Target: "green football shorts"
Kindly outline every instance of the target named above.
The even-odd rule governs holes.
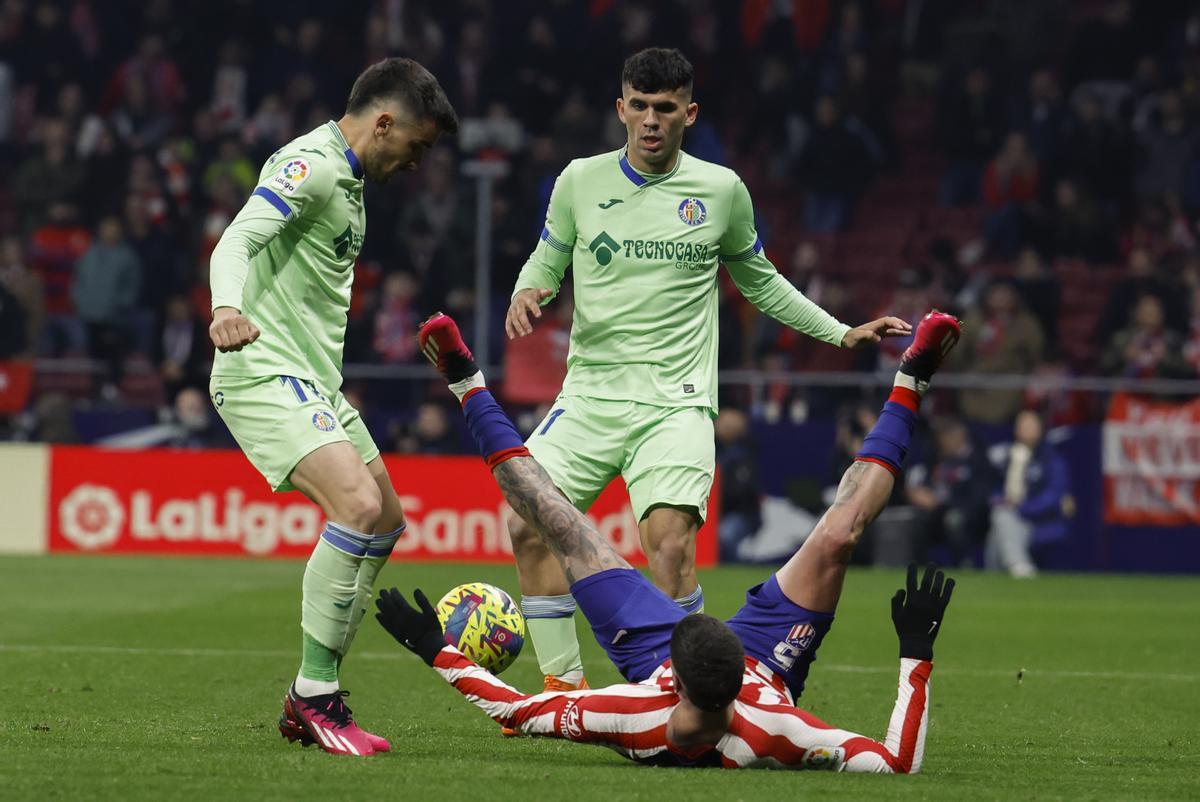
[[[633,402],[560,395],[527,441],[526,446],[565,496],[581,511],[589,509],[603,489],[619,474],[625,478],[633,511],[639,522],[653,506],[665,505],[695,508],[702,522],[705,518],[715,470],[714,430],[710,411],[703,407],[664,407]]]
[[[281,492],[295,489],[289,480],[291,472],[303,457],[325,444],[347,441],[353,445],[365,463],[371,463],[380,453],[357,411],[339,391],[328,396],[316,388],[311,381],[285,376],[251,378],[214,376],[210,380],[210,397],[219,414],[250,461],[275,491]]]

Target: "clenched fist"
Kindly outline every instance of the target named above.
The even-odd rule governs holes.
[[[243,347],[252,343],[259,338],[261,332],[254,324],[241,314],[240,310],[230,307],[218,307],[213,314],[213,321],[210,325],[209,331],[210,337],[215,347],[222,352],[240,351]]]

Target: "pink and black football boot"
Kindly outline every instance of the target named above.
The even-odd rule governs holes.
[[[961,322],[954,316],[934,309],[925,315],[916,327],[912,342],[902,355],[899,367],[899,372],[913,377],[917,385],[917,391],[923,394],[927,388],[932,377],[939,368],[947,354],[955,347],[961,335]]]
[[[429,361],[435,365],[448,384],[454,384],[474,376],[479,370],[471,352],[463,340],[455,320],[438,311],[420,325],[417,336],[420,348]]]
[[[364,756],[390,751],[390,745],[387,740],[361,729],[353,720],[351,711],[346,705],[344,699],[350,692],[342,690],[333,693],[309,697],[299,697],[293,688],[289,688],[284,700],[284,707],[279,720],[279,732],[290,742],[298,741],[306,747],[315,743],[324,751],[330,754]]]

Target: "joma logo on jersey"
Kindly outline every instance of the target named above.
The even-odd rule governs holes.
[[[363,242],[363,235],[352,231],[351,225],[347,225],[346,229],[333,240],[333,245],[336,258],[340,260],[344,258],[349,254],[353,258],[357,256],[361,249]]]

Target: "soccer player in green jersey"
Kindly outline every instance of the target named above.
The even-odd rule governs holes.
[[[375,579],[405,527],[403,510],[377,449],[359,415],[340,392],[343,350],[355,263],[365,235],[364,180],[386,182],[400,170],[413,170],[442,133],[455,133],[458,118],[434,76],[414,61],[399,58],[381,61],[364,70],[351,90],[345,114],[288,143],[266,162],[251,197],[226,230],[210,258],[213,317],[209,335],[217,349],[210,386],[212,402],[247,456],[275,491],[299,490],[321,507],[328,522],[308,562],[303,580],[301,667],[285,698],[279,725],[283,736],[339,754],[366,755],[389,750],[388,741],[358,728],[344,702],[337,675],[371,598]]]
[[[790,284],[762,253],[748,189],[733,171],[682,152],[683,131],[695,122],[699,106],[692,100],[693,69],[680,51],[652,47],[625,61],[617,113],[629,133],[623,149],[571,162],[556,180],[540,241],[518,276],[505,324],[509,338],[530,334],[532,321],[556,294],[568,265],[573,267],[575,305],[566,376],[560,397],[526,443],[563,495],[585,512],[614,477],[624,476],[654,583],[688,611],[701,611],[704,599],[695,574],[695,535],[704,519],[716,464],[712,420],[717,408],[717,270],[723,262],[742,295],[772,318],[836,347],[855,347],[912,332],[908,322],[888,316],[853,329],[835,319]],[[558,563],[535,531],[514,515],[510,528],[529,629],[549,691],[577,687],[584,679],[573,619],[575,604]]]

